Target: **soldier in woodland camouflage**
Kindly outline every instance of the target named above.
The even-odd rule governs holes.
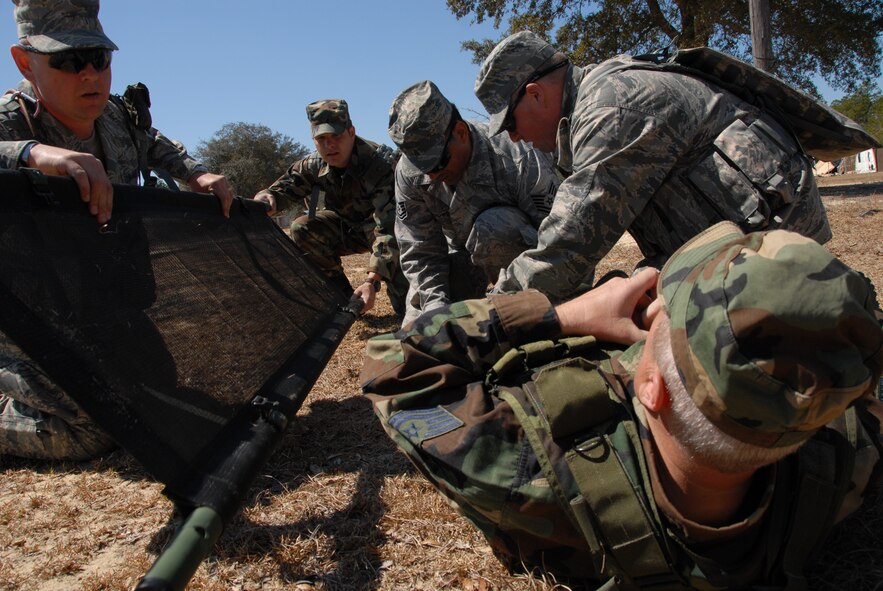
[[[833,525],[858,507],[880,458],[883,405],[876,397],[883,359],[882,315],[871,284],[806,236],[782,230],[745,234],[732,222],[722,222],[694,237],[673,254],[661,272],[646,268],[629,279],[617,278],[557,307],[535,290],[462,302],[424,314],[403,331],[370,340],[362,373],[363,388],[388,434],[440,491],[455,502],[511,569],[535,568],[591,589],[683,589],[806,588],[802,571]],[[658,298],[646,295],[656,283]]]
[[[812,171],[812,164],[793,136],[770,113],[705,80],[684,74],[633,68],[637,59],[622,55],[592,67],[578,68],[537,35],[524,31],[505,38],[487,57],[475,82],[475,92],[491,115],[490,133],[508,132],[513,140],[522,139],[543,150],[557,150],[558,167],[567,177],[559,188],[552,212],[540,228],[537,248],[523,253],[500,276],[497,291],[513,291],[533,286],[557,302],[591,286],[595,266],[626,230],[634,237],[646,258],[645,264],[658,266],[687,239],[717,222],[729,219],[747,231],[777,228],[792,229],[823,243],[832,236]]]
[[[391,105],[389,134],[403,153],[396,170],[396,235],[401,251],[402,266],[411,286],[405,323],[412,320],[421,312],[461,299],[482,296],[497,276],[518,254],[536,245],[536,229],[549,210],[559,179],[549,156],[503,136],[488,138],[486,125],[462,120],[455,106],[447,100],[432,81],[422,81],[402,91]]]
[[[149,124],[136,125],[122,101],[110,100],[111,56],[117,46],[105,35],[98,19],[99,0],[13,0],[19,42],[10,49],[13,59],[25,78],[17,89],[0,98],[0,167],[13,170],[24,167],[35,168],[47,174],[71,176],[78,183],[82,198],[101,224],[111,217],[113,196],[111,183],[136,184],[140,173],[157,167],[186,182],[193,191],[213,194],[219,199],[223,213],[228,216],[234,195],[225,176],[212,174]],[[0,334],[0,452],[37,458],[84,459],[98,455],[114,446],[109,437],[5,335]]]
[[[351,121],[346,100],[328,99],[311,103],[306,109],[317,151],[306,158],[294,162],[287,171],[268,188],[256,194],[253,199],[267,203],[270,216],[293,207],[299,214],[291,224],[291,237],[329,277],[345,291],[365,301],[363,311],[371,310],[381,280],[386,283],[390,301],[400,320],[403,316],[408,285],[399,265],[399,250],[394,235],[394,217],[393,176],[397,155],[385,145],[375,143],[357,136]],[[371,252],[365,281],[354,290],[343,272],[340,256],[364,252]]]

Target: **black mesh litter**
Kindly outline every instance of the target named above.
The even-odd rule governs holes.
[[[316,375],[327,360],[308,350],[320,339],[333,351],[343,333],[326,334],[346,297],[330,286],[265,214],[262,205],[247,201],[235,202],[230,220],[222,217],[215,197],[134,187],[115,186],[113,218],[102,228],[87,211],[70,179],[48,177],[51,194],[35,192],[33,183],[21,173],[1,172],[0,187],[0,327],[155,477],[187,496],[206,487],[190,477],[211,471],[212,451],[239,444],[219,443],[233,432],[248,435],[257,416],[267,417],[265,395],[270,397],[270,406],[291,416],[303,398],[279,406],[279,378],[291,379],[285,367],[304,355],[313,360],[305,365]]]

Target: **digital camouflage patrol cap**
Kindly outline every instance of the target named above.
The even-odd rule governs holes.
[[[441,159],[447,142],[455,106],[447,100],[434,83],[424,80],[409,87],[400,93],[394,100],[390,108],[388,132],[391,139],[414,166],[424,172],[429,172],[436,168]]]
[[[103,48],[113,50],[119,49],[104,33],[98,18],[99,0],[12,0],[15,5],[14,13],[19,38],[42,53],[54,53],[76,48]]]
[[[484,62],[475,81],[474,92],[490,115],[489,133],[493,135],[500,132],[510,108],[510,103],[514,95],[533,78],[554,65],[567,60],[544,39],[530,31],[521,31],[505,38],[493,49]]]
[[[325,99],[307,105],[306,111],[311,127],[311,133],[313,138],[323,134],[341,134],[353,126],[349,116],[347,102],[342,99]]]
[[[696,406],[721,430],[740,441],[764,447],[781,447],[799,443],[840,414],[855,400],[876,390],[883,362],[883,332],[873,286],[864,276],[848,267],[813,240],[785,230],[745,234],[734,224],[725,221],[696,236],[672,255],[660,274],[658,289],[671,320],[671,340],[675,361]]]

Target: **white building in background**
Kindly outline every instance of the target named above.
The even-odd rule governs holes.
[[[855,155],[855,173],[872,173],[878,171],[877,154],[877,150],[869,149]]]

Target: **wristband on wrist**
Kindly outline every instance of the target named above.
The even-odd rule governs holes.
[[[29,156],[32,149],[38,142],[34,141],[30,141],[24,148],[21,153],[20,158],[21,165],[26,167],[28,164]]]

